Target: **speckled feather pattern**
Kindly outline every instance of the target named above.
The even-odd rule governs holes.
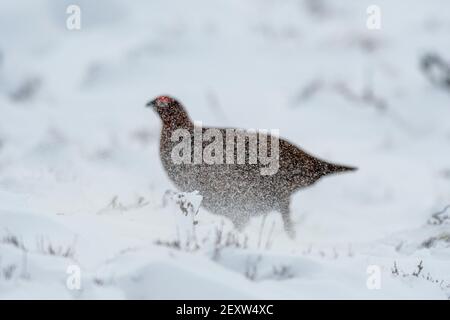
[[[290,215],[290,199],[293,193],[300,189],[311,185],[324,176],[336,173],[355,170],[355,168],[333,164],[319,159],[307,153],[284,139],[279,138],[279,170],[273,175],[260,175],[260,164],[235,164],[205,164],[175,164],[171,159],[172,150],[176,143],[171,140],[172,133],[178,129],[187,129],[191,134],[193,146],[194,124],[189,117],[184,107],[176,100],[167,96],[161,96],[149,103],[159,115],[162,121],[162,125],[160,141],[160,155],[163,166],[168,176],[179,190],[185,192],[199,191],[203,198],[202,206],[212,213],[222,215],[230,218],[237,228],[242,228],[247,223],[251,216],[265,214],[272,211],[281,212],[285,230],[292,238],[295,234]],[[225,136],[225,128],[217,128]],[[248,159],[248,140],[245,150]],[[210,128],[202,127],[203,133]],[[224,157],[226,157],[226,152],[224,147]]]

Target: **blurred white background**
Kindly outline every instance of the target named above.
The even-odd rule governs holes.
[[[0,298],[20,297],[115,298],[184,298],[223,297],[286,298],[347,297],[388,298],[410,297],[441,298],[449,297],[449,224],[429,225],[427,219],[450,203],[450,89],[431,83],[420,67],[424,54],[435,53],[450,62],[450,2],[442,0],[425,1],[332,1],[328,0],[132,1],[21,1],[0,2],[0,233],[19,237],[28,251],[27,279],[16,272],[8,280],[0,278]],[[358,173],[328,178],[295,196],[292,210],[298,236],[294,242],[285,238],[278,215],[269,216],[275,224],[272,250],[268,252],[230,250],[219,263],[210,261],[207,248],[201,255],[179,253],[185,267],[167,257],[171,250],[154,244],[157,239],[170,239],[176,233],[172,214],[160,206],[163,193],[172,187],[159,162],[158,145],[160,125],[158,117],[143,106],[159,94],[171,94],[183,102],[193,119],[208,125],[278,129],[281,135],[313,154],[329,160],[359,167]],[[405,272],[412,271],[421,259],[431,276],[444,282],[444,286],[413,276],[406,284],[390,274],[394,261],[401,261]],[[83,267],[85,291],[73,293],[64,286],[65,266],[75,262]],[[269,277],[255,281],[244,276],[246,254],[263,255]],[[52,257],[35,247],[39,236],[64,247],[76,240],[74,257]],[[0,243],[0,269],[12,264],[23,269],[23,249]],[[366,289],[366,267],[372,263],[380,266],[387,281],[383,291]],[[209,234],[223,219],[200,210],[199,233]],[[67,6],[75,4],[81,8],[81,30],[67,30]],[[269,278],[274,262],[291,265],[293,275],[288,282]],[[366,27],[368,6],[377,5],[381,11],[381,30],[371,30]],[[260,233],[260,217],[244,231],[254,243]],[[172,289],[161,278],[175,275],[184,278]],[[137,284],[129,279],[137,275],[147,280]],[[121,253],[131,248],[135,249],[129,258]],[[422,243],[437,238],[427,247]],[[103,286],[93,281],[102,277]],[[216,277],[225,279],[219,286]],[[145,206],[133,207],[144,200]]]

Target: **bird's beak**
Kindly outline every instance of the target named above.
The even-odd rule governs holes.
[[[154,107],[155,106],[155,102],[156,101],[153,100],[149,101],[146,105],[146,107]]]

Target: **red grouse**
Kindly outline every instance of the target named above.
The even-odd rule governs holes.
[[[281,213],[285,229],[289,236],[294,237],[295,233],[290,214],[290,196],[300,189],[311,185],[324,176],[337,173],[356,170],[356,168],[329,163],[312,156],[275,134],[257,134],[252,131],[235,130],[231,128],[212,128],[202,127],[192,122],[182,104],[169,96],[160,96],[146,104],[155,110],[162,120],[162,127],[160,141],[160,155],[163,166],[169,177],[180,191],[186,192],[199,191],[203,198],[202,206],[210,212],[230,218],[236,227],[241,228],[247,223],[251,216],[276,211]],[[270,163],[266,159],[271,159]]]

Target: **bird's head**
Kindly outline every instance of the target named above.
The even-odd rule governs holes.
[[[185,109],[182,104],[175,99],[169,96],[163,95],[152,100],[146,104],[146,106],[152,108],[160,117],[164,125],[176,126],[183,126],[191,123],[188,115]]]

